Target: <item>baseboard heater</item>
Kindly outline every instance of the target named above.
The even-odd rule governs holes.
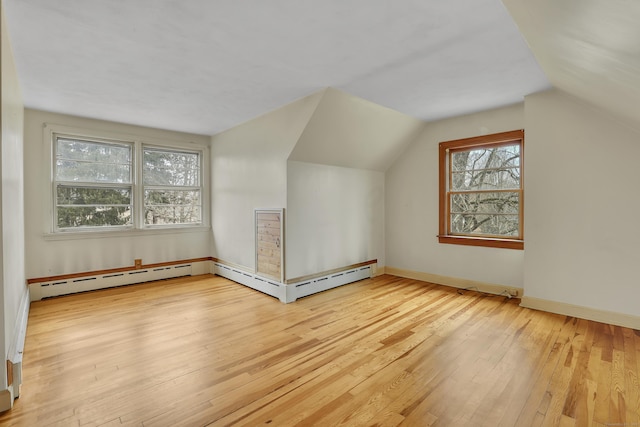
[[[265,278],[238,268],[226,265],[222,262],[214,261],[212,273],[228,279],[277,298],[284,303],[294,302],[296,299],[371,277],[373,270],[371,265],[362,266],[353,268],[348,268],[343,271],[336,272],[329,274],[298,282],[285,284],[274,280]]]
[[[128,271],[85,276],[61,280],[54,280],[49,282],[33,283],[29,285],[30,297],[30,301],[37,301],[45,298],[70,294],[75,293],[134,284],[164,279],[195,275],[206,274],[209,272],[209,261],[203,261],[201,262],[192,262],[167,266],[151,267]]]

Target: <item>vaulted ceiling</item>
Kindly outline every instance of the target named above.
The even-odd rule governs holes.
[[[553,86],[623,116],[640,122],[640,1],[620,0],[396,0],[308,1],[290,0],[188,0],[147,0],[125,1],[101,0],[3,0],[26,107],[160,128],[212,135],[329,86],[426,122],[519,102],[527,95]]]
[[[247,0],[242,2],[230,0],[147,0],[125,1],[101,0],[3,0],[26,107],[160,128],[212,135],[329,86],[403,114],[426,121],[522,102],[524,95],[548,88],[550,84],[506,8],[499,0],[355,0],[351,1]]]
[[[530,46],[539,63],[554,86],[625,119],[630,119],[636,124],[640,123],[640,2],[633,0],[503,0]]]

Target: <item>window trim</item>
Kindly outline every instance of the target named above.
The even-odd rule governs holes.
[[[81,136],[70,134],[66,132],[52,132],[51,139],[52,149],[52,153],[50,161],[51,172],[51,190],[52,222],[52,232],[58,233],[80,232],[98,230],[126,230],[135,228],[135,219],[133,215],[129,224],[119,225],[91,226],[62,228],[58,226],[58,213],[57,190],[59,186],[90,188],[102,188],[106,189],[119,188],[130,188],[131,194],[131,212],[135,214],[135,178],[136,160],[135,143],[132,141],[94,137]],[[129,163],[130,167],[129,179],[129,183],[110,183],[83,181],[77,181],[57,180],[56,177],[58,153],[57,150],[58,145],[57,142],[58,138],[80,140],[92,143],[106,144],[116,146],[127,147],[130,151],[131,158]]]
[[[203,150],[190,149],[182,147],[166,146],[160,146],[155,144],[143,143],[140,147],[139,188],[140,204],[139,214],[140,229],[162,229],[174,227],[201,227],[204,223],[204,198],[205,189],[204,182],[204,154]],[[146,224],[145,215],[145,198],[144,194],[146,189],[192,190],[198,190],[200,193],[200,214],[201,218],[199,223],[166,224]],[[144,179],[144,155],[146,149],[151,150],[175,153],[198,154],[199,166],[199,186],[171,186],[149,185],[145,184]]]
[[[45,188],[50,188],[45,192],[47,220],[49,224],[48,231],[44,233],[45,238],[49,240],[84,238],[92,236],[99,237],[109,237],[147,235],[160,233],[165,234],[206,230],[210,229],[210,168],[209,144],[185,140],[176,140],[109,131],[89,129],[65,125],[49,123],[43,123],[43,141],[45,148],[45,170],[43,175]],[[55,142],[57,136],[61,136],[99,142],[132,145],[132,177],[133,205],[134,209],[132,224],[121,226],[110,226],[57,229],[56,217],[55,154]],[[143,206],[142,155],[143,146],[160,149],[200,153],[201,220],[198,224],[174,224],[145,226],[142,216],[144,210],[139,207]]]
[[[493,134],[448,141],[440,142],[439,147],[439,231],[438,236],[439,243],[500,248],[523,250],[524,246],[524,130],[515,130]],[[519,226],[519,236],[515,238],[505,238],[481,236],[459,235],[449,233],[449,218],[448,185],[450,177],[449,158],[449,151],[454,150],[478,148],[490,146],[512,145],[515,141],[520,144],[520,166],[521,176],[520,181]]]

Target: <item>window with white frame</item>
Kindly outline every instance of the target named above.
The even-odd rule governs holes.
[[[53,204],[54,220],[53,228],[55,232],[76,231],[98,231],[203,225],[202,151],[170,147],[144,145],[140,142],[105,139],[53,133]]]
[[[60,230],[100,227],[131,227],[133,223],[134,196],[133,191],[133,144],[120,142],[83,139],[56,135],[55,142],[54,182],[55,218],[55,229]]]
[[[196,152],[179,151],[160,148],[143,147],[144,217],[144,225],[180,224],[200,224],[202,217],[202,202],[200,182],[200,154]]]

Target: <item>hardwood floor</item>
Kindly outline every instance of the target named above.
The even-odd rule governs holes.
[[[31,305],[23,365],[24,384],[13,410],[0,416],[0,425],[39,426],[201,426],[205,425],[334,426],[623,426],[640,426],[640,331],[520,308],[517,300],[478,294],[386,275],[337,288],[287,304],[217,276],[202,276],[162,281],[45,300]]]

